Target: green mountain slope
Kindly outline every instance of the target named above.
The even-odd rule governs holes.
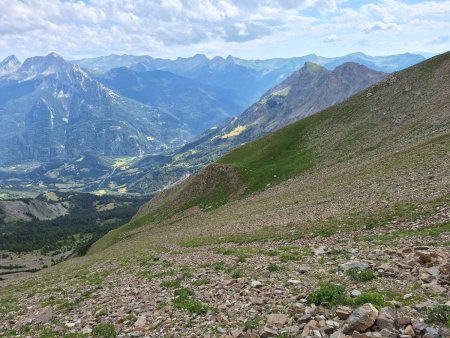
[[[240,147],[220,159],[217,164],[207,168],[198,175],[164,192],[143,208],[131,223],[102,239],[96,249],[107,246],[118,239],[117,234],[150,223],[166,219],[180,212],[196,206],[204,210],[212,209],[236,199],[240,200],[226,207],[231,209],[254,200],[253,194],[296,177],[300,179],[313,175],[318,191],[330,189],[329,185],[353,195],[356,181],[366,187],[368,195],[374,189],[374,197],[382,186],[389,183],[397,187],[412,174],[415,179],[425,179],[426,188],[444,178],[448,165],[450,134],[450,86],[450,53],[446,53],[391,76],[385,80],[339,104],[302,120],[265,137]],[[282,185],[286,194],[291,194],[300,187],[288,182]],[[322,183],[316,179],[333,175],[332,185],[324,178]],[[271,200],[265,201],[253,208],[264,209]],[[226,174],[220,175],[213,173],[218,169]],[[406,197],[410,188],[405,189]],[[188,224],[183,224],[184,229],[188,228]],[[240,198],[250,196],[244,201]]]
[[[330,71],[316,64],[307,62],[304,67],[295,72],[284,81],[264,94],[259,101],[254,104],[237,117],[232,118],[217,126],[208,130],[196,140],[187,144],[174,152],[158,158],[154,157],[147,157],[130,168],[133,174],[129,175],[126,171],[116,173],[114,179],[122,184],[126,183],[130,191],[137,190],[153,192],[179,179],[183,174],[192,174],[197,172],[206,165],[213,162],[231,150],[243,144],[254,140],[339,102],[385,78],[387,74],[373,70],[355,63],[346,63]],[[138,168],[147,168],[147,171],[140,170],[136,172]]]

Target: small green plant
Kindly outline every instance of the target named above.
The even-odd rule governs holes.
[[[366,303],[370,303],[375,306],[378,310],[385,306],[389,305],[388,304],[385,300],[383,295],[379,293],[375,292],[363,292],[362,294],[352,299],[349,299],[348,302],[351,305],[356,306],[360,306]]]
[[[160,286],[166,288],[176,288],[180,287],[180,281],[176,280],[171,280],[169,281],[164,281],[160,283]]]
[[[187,299],[194,294],[192,291],[192,290],[186,288],[182,288],[174,291],[174,296],[183,299]]]
[[[46,328],[48,329],[44,329],[39,336],[39,338],[55,338],[57,337],[55,333],[50,329]]]
[[[268,271],[271,272],[275,272],[280,270],[281,268],[280,266],[274,263],[270,263],[267,268]]]
[[[249,330],[253,330],[258,329],[259,325],[260,327],[261,319],[259,317],[252,320],[246,321],[244,324],[244,329],[245,331]]]
[[[200,302],[194,299],[180,299],[178,300],[174,300],[174,304],[175,308],[182,309],[183,309],[191,313],[194,313],[198,315],[203,315],[207,313],[207,307],[203,304]]]
[[[319,264],[323,265],[327,262],[325,258],[326,257],[321,256],[318,261],[319,263]]]
[[[212,266],[213,270],[217,271],[221,271],[225,270],[225,263],[221,261],[217,262],[214,262]]]
[[[93,328],[92,335],[93,337],[108,338],[113,338],[117,337],[117,333],[113,324],[107,323],[101,323],[103,324],[99,324]]]
[[[318,289],[313,292],[308,296],[307,301],[308,304],[314,304],[319,305],[322,303],[328,303],[333,306],[343,303],[345,300],[345,287],[340,285],[333,284],[328,282],[324,282],[319,285]]]
[[[374,272],[370,270],[362,270],[362,271],[356,268],[352,268],[348,270],[347,271],[347,275],[348,275],[354,280],[358,282],[364,282],[372,280],[376,278],[376,276]]]
[[[209,284],[211,282],[207,279],[198,279],[196,280],[191,284],[195,286],[200,286]]]
[[[280,257],[280,261],[283,262],[294,261],[298,261],[300,260],[300,256],[298,254],[292,253],[285,253],[287,254],[282,254]]]
[[[231,273],[231,277],[234,279],[242,278],[243,276],[243,272],[239,270],[235,270]]]
[[[450,326],[450,306],[446,305],[437,305],[427,310],[428,315],[427,319],[431,322],[436,323],[447,325],[449,328]]]
[[[183,289],[178,289],[174,291],[174,298],[173,303],[175,307],[179,309],[183,309],[189,312],[194,313],[198,315],[207,313],[208,308],[200,302],[191,298],[194,294],[192,290],[185,288],[181,288]]]

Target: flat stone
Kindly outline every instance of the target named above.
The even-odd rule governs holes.
[[[440,268],[436,266],[434,267],[432,267],[425,269],[426,272],[431,275],[435,277],[439,276],[440,272]]]
[[[276,325],[276,326],[280,325],[284,325],[288,321],[288,317],[286,315],[282,314],[271,314],[267,316],[267,324],[270,325]]]
[[[341,331],[337,331],[335,332],[330,335],[330,338],[343,338],[347,336]]]
[[[49,307],[45,307],[37,312],[35,317],[34,321],[38,323],[44,324],[48,322],[52,319],[53,315],[52,309]]]
[[[262,283],[259,281],[256,280],[251,282],[251,287],[256,288],[258,288],[262,286]]]
[[[278,331],[270,328],[266,326],[265,326],[261,328],[259,332],[260,337],[264,338],[271,337],[276,337],[278,335]]]
[[[357,297],[361,295],[361,291],[357,290],[352,290],[350,294],[351,297]]]
[[[401,316],[396,318],[396,324],[400,326],[402,326],[406,325],[411,324],[411,318],[408,316]]]
[[[233,338],[237,338],[242,337],[244,336],[244,332],[242,330],[238,329],[237,329],[233,331],[232,332],[231,334]]]
[[[339,264],[338,269],[339,271],[346,272],[351,269],[356,269],[360,271],[366,270],[369,266],[368,263],[360,261],[351,261],[341,264]]]
[[[423,333],[423,338],[439,338],[439,330],[432,327],[426,327],[425,331]]]
[[[339,319],[344,320],[346,320],[351,315],[352,311],[352,309],[348,307],[340,306],[336,309],[336,311],[335,312]]]
[[[381,336],[384,338],[397,338],[398,333],[385,328],[380,331]]]
[[[292,285],[296,285],[301,283],[301,281],[293,279],[289,279],[288,282],[288,283]]]
[[[431,283],[433,280],[434,279],[432,275],[428,273],[424,273],[419,276],[419,277],[422,282],[427,283]]]
[[[304,315],[297,320],[298,323],[301,324],[309,322],[312,318],[313,317],[309,314],[306,314]]]
[[[146,324],[146,317],[144,316],[139,316],[137,320],[135,321],[134,326],[134,327],[139,328],[143,328]]]

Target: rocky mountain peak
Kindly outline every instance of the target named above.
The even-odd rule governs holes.
[[[15,55],[10,55],[0,62],[0,76],[16,71],[20,66],[20,62]]]
[[[73,65],[65,61],[63,57],[53,52],[45,56],[39,56],[33,57],[26,59],[18,71],[28,73],[33,73],[41,75],[47,75],[55,73],[66,72],[73,70]]]

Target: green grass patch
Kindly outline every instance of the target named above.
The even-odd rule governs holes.
[[[307,300],[307,304],[314,304],[319,305],[323,303],[328,303],[332,306],[336,306],[336,305],[344,303],[346,298],[345,295],[345,287],[343,286],[327,282],[319,284],[319,287],[313,292],[308,295]]]
[[[363,292],[362,294],[354,298],[351,298],[347,300],[348,303],[353,306],[360,306],[366,303],[370,303],[376,307],[379,311],[382,307],[384,307],[390,304],[385,301],[385,300],[383,295],[377,292]]]
[[[261,324],[262,321],[261,318],[257,317],[257,318],[244,322],[243,328],[245,331],[250,330],[254,330],[258,329]]]
[[[282,267],[274,263],[270,263],[267,268],[268,271],[271,272],[275,272],[280,270],[281,268]]]
[[[93,328],[92,335],[93,337],[106,338],[113,338],[117,337],[117,333],[115,328],[113,324],[107,323],[101,323],[103,324],[99,324]]]
[[[176,288],[180,287],[181,284],[180,281],[176,280],[173,280],[169,281],[164,281],[160,283],[160,286],[166,288]]]
[[[225,270],[226,266],[226,264],[224,262],[220,261],[218,262],[216,262],[212,264],[212,267],[214,271],[221,271]]]
[[[234,279],[242,278],[244,275],[244,273],[240,270],[235,270],[231,272],[230,276]]]
[[[174,297],[173,301],[174,307],[178,309],[182,309],[194,314],[201,315],[206,314],[208,309],[205,305],[191,297],[195,294],[189,289],[184,288],[182,289],[178,289],[174,291]]]
[[[404,238],[417,237],[437,237],[442,234],[450,232],[450,220],[442,223],[423,228],[411,230],[399,230],[388,233],[369,236],[360,237],[360,240],[365,240],[369,241],[374,240],[382,242],[386,242],[400,239]]]
[[[447,325],[445,326],[450,327],[450,306],[446,305],[437,305],[427,310],[427,318],[429,322],[442,325]]]
[[[356,281],[359,282],[366,282],[375,279],[376,277],[375,273],[371,270],[362,270],[362,271],[356,268],[352,268],[348,270],[347,270],[346,274],[350,276],[351,279]]]
[[[192,285],[196,286],[200,286],[209,284],[210,282],[210,280],[206,279],[198,279],[194,281],[193,280]]]

